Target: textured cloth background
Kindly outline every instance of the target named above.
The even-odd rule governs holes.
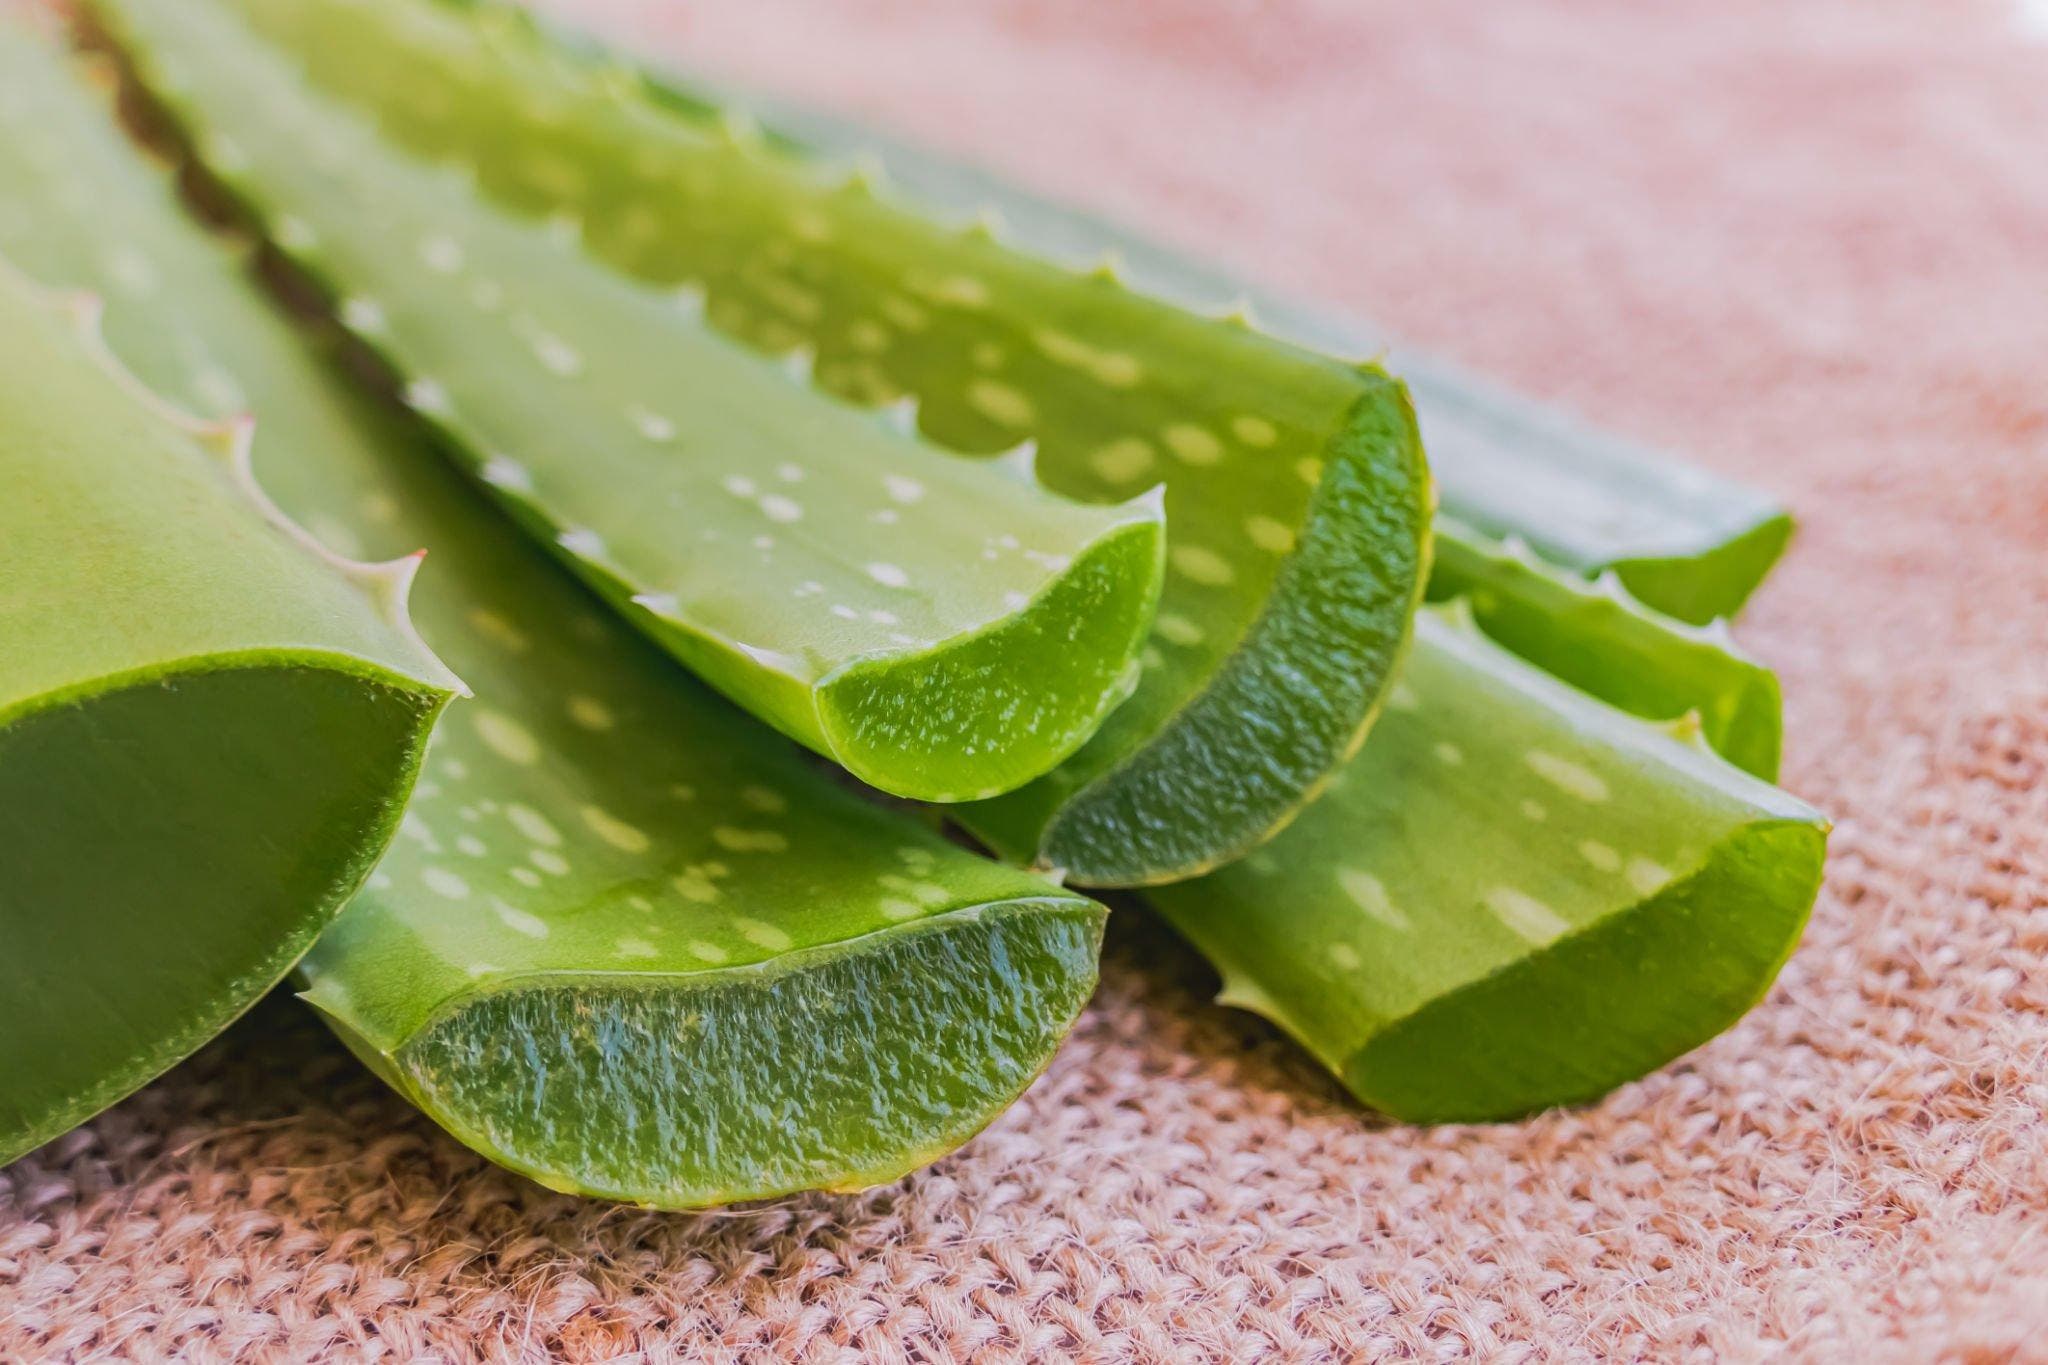
[[[1597,1107],[1505,1127],[1415,1131],[1369,1120],[1268,1027],[1209,1005],[1206,970],[1139,911],[1117,913],[1100,998],[1042,1084],[967,1151],[891,1189],[695,1216],[653,1216],[547,1194],[472,1157],[389,1094],[289,1001],[273,1000],[194,1062],[96,1122],[0,1173],[0,1358],[379,1359],[1243,1359],[2048,1360],[2048,669],[2048,27],[1993,0],[1363,2],[1359,0],[764,0],[703,8],[646,0],[573,8],[717,69],[860,111],[1137,222],[1274,283],[1359,307],[1411,337],[1635,435],[1777,490],[1801,511],[1805,533],[1746,621],[1746,641],[1782,669],[1789,703],[1788,784],[1838,817],[1829,882],[1807,939],[1769,1001],[1731,1034]]]

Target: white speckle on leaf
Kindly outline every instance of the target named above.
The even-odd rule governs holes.
[[[1035,407],[1026,395],[1012,386],[987,378],[976,378],[967,385],[966,397],[970,406],[992,421],[1010,427],[1026,427],[1035,419]]]
[[[1532,749],[1525,754],[1525,762],[1532,771],[1565,793],[1590,803],[1606,802],[1610,795],[1608,785],[1601,776],[1581,764],[1545,751]]]
[[[777,830],[752,829],[730,826],[718,826],[712,831],[714,840],[722,847],[732,852],[782,852],[788,848],[788,838]]]
[[[1154,449],[1145,441],[1136,437],[1125,437],[1108,443],[1094,450],[1088,457],[1090,468],[1107,483],[1123,485],[1136,481],[1151,469],[1155,462]]]
[[[1221,460],[1225,452],[1222,442],[1211,432],[1204,428],[1190,424],[1182,423],[1169,426],[1161,434],[1161,439],[1175,457],[1185,463],[1196,466],[1213,465]]]
[[[560,846],[563,837],[558,829],[540,812],[524,804],[515,802],[505,806],[505,814],[508,820],[521,835],[536,844],[547,846]]]
[[[1255,515],[1247,518],[1245,525],[1247,534],[1257,547],[1270,553],[1285,554],[1295,549],[1296,535],[1292,528],[1276,519],[1261,515]]]
[[[539,743],[523,725],[504,713],[485,706],[477,706],[473,715],[473,725],[480,739],[499,756],[515,764],[530,765],[538,760],[541,750]]]
[[[593,804],[584,806],[579,812],[585,824],[605,842],[629,854],[645,852],[651,845],[650,837],[641,829]]]
[[[549,926],[545,921],[530,913],[519,909],[502,900],[494,900],[492,908],[500,921],[513,931],[532,938],[543,938],[549,935]]]
[[[597,698],[581,694],[574,694],[567,699],[566,708],[571,720],[582,728],[597,732],[608,731],[614,727],[615,719],[607,706]]]
[[[676,425],[668,417],[649,409],[635,405],[627,409],[628,419],[642,436],[650,441],[665,442],[672,440],[676,434]]]
[[[1621,858],[1618,852],[1608,844],[1597,840],[1587,839],[1578,844],[1578,852],[1589,864],[1599,871],[1612,873],[1620,869]]]
[[[1404,932],[1412,928],[1409,919],[1392,901],[1382,882],[1376,877],[1362,869],[1340,868],[1336,875],[1340,889],[1368,917],[1388,928]]]
[[[1497,885],[1486,893],[1486,905],[1504,925],[1519,936],[1533,944],[1542,945],[1550,943],[1567,932],[1570,926],[1547,905],[1517,888]]]
[[[1645,895],[1653,894],[1673,881],[1673,875],[1669,869],[1649,859],[1637,857],[1629,860],[1625,875],[1630,886],[1639,893]]]
[[[1170,560],[1174,569],[1186,579],[1205,586],[1223,586],[1232,583],[1235,578],[1234,568],[1225,557],[1206,547],[1193,544],[1178,544],[1170,551]]]
[[[461,270],[465,260],[465,253],[459,243],[444,235],[434,235],[423,239],[419,244],[418,252],[422,262],[438,273],[451,274]]]
[[[773,951],[786,951],[794,945],[789,935],[779,928],[759,920],[739,916],[732,921],[734,928],[751,943]]]
[[[1233,418],[1231,424],[1233,434],[1248,447],[1261,448],[1269,447],[1277,441],[1278,432],[1273,423],[1260,416],[1247,414]]]

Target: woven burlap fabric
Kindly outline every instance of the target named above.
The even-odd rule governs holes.
[[[1409,335],[1627,431],[1776,490],[1802,512],[1805,533],[1746,621],[1745,640],[1782,669],[1789,702],[1788,784],[1837,817],[1828,884],[1807,939],[1768,1002],[1728,1036],[1597,1106],[1509,1126],[1420,1131],[1372,1121],[1266,1026],[1209,1005],[1207,972],[1141,911],[1118,911],[1098,1000],[1044,1081],[966,1151],[890,1189],[695,1216],[658,1216],[550,1195],[471,1156],[378,1086],[289,1000],[273,1000],[198,1059],[89,1126],[0,1172],[0,1359],[979,1359],[2048,1360],[2048,676],[2048,48],[2004,2],[1553,0],[1517,4],[1181,0],[817,0],[694,8],[647,1],[574,8],[712,66],[867,113],[1144,224],[1274,282],[1367,310]]]

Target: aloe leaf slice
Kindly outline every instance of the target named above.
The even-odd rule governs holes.
[[[664,71],[615,76],[635,82],[684,118],[755,126],[791,154],[839,160],[859,158],[887,178],[929,218],[997,216],[1014,246],[1050,258],[1087,261],[1114,254],[1132,286],[1202,312],[1251,312],[1271,334],[1327,355],[1379,355],[1415,395],[1444,509],[1465,526],[1498,539],[1519,538],[1552,562],[1591,577],[1612,571],[1646,606],[1697,626],[1735,615],[1781,556],[1795,527],[1789,511],[1769,495],[1671,456],[1642,448],[1399,341],[1377,326],[1299,303],[1183,257],[1138,235],[861,123],[704,76]],[[446,0],[507,29],[522,23],[489,0]],[[273,7],[277,22],[294,22],[308,0]],[[610,60],[571,32],[556,41],[586,50],[586,60]],[[1460,527],[1438,527],[1440,540],[1457,540]]]
[[[248,422],[200,423],[170,409],[117,368],[98,341],[95,300],[49,296],[2,259],[0,266],[0,641],[0,1036],[0,1162],[9,1161],[123,1098],[207,1041],[285,974],[356,888],[392,836],[435,718],[461,686],[412,634],[403,605],[416,558],[369,566],[332,557],[279,517],[247,477]]]
[[[381,142],[373,124],[306,91],[286,60],[214,5],[105,6],[119,15],[155,88],[192,132],[199,159],[246,204],[279,250],[338,300],[341,320],[406,379],[405,395],[528,529],[548,542],[636,624],[727,695],[872,785],[895,794],[945,803],[991,796],[1029,782],[1077,750],[1130,691],[1160,589],[1164,533],[1157,490],[1106,503],[1082,504],[1045,490],[1032,476],[1028,446],[997,463],[960,461],[894,424],[835,400],[704,327],[695,295],[653,290],[602,267],[540,224],[515,220],[478,201],[472,185]]]
[[[1767,782],[1777,777],[1782,737],[1782,708],[1779,682],[1770,670],[1741,652],[1724,621],[1700,628],[1658,614],[1635,599],[1612,570],[1591,582],[1555,569],[1518,541],[1498,542],[1446,518],[1452,533],[1440,536],[1428,595],[1435,601],[1462,599],[1489,637],[1554,675],[1630,714],[1659,721],[1695,714],[1705,742],[1735,765]]]
[[[412,420],[368,401],[269,306],[230,253],[187,218],[95,100],[40,42],[0,25],[0,246],[49,283],[102,286],[112,298],[109,343],[149,381],[199,407],[263,413],[258,468],[279,502],[336,545],[434,547],[415,605],[423,632],[474,684],[479,697],[437,734],[399,840],[302,967],[306,996],[376,1071],[464,1142],[553,1188],[688,1208],[812,1187],[847,1188],[890,1180],[962,1143],[1003,1109],[1047,1062],[1092,989],[1103,910],[1038,878],[967,855],[906,815],[874,807],[815,770],[815,762],[699,685],[558,569],[437,458]]]
[[[1661,727],[1623,714],[1530,667],[1482,636],[1462,604],[1424,609],[1396,701],[1328,793],[1273,844],[1244,862],[1196,881],[1150,891],[1147,898],[1221,970],[1224,1001],[1271,1018],[1323,1062],[1366,1104],[1408,1121],[1493,1120],[1591,1098],[1657,1067],[1722,1031],[1763,996],[1798,939],[1820,884],[1827,823],[1807,805],[1737,770],[1709,750],[1690,721]]]
[[[537,207],[614,203],[598,244],[616,259],[666,264],[670,252],[687,246],[731,317],[762,344],[784,346],[800,331],[744,272],[748,234],[793,198],[786,185],[799,158],[843,162],[857,158],[899,186],[906,204],[875,215],[892,221],[891,241],[916,242],[921,260],[976,262],[942,232],[902,220],[907,213],[959,221],[992,215],[1014,246],[1048,258],[1087,262],[1114,253],[1133,286],[1200,311],[1255,310],[1263,328],[1311,349],[1340,355],[1386,354],[1415,393],[1446,511],[1496,539],[1518,537],[1555,563],[1593,577],[1610,569],[1647,605],[1695,625],[1733,615],[1780,556],[1793,527],[1786,509],[1755,490],[1619,440],[1411,348],[1394,344],[1377,328],[1300,306],[1193,263],[1134,235],[853,122],[704,78],[630,72],[571,35],[558,35],[552,54],[540,48],[523,13],[484,1],[434,6],[403,0],[367,5],[328,0],[236,1],[258,24],[303,51],[316,79],[376,100],[391,121],[428,145],[469,155],[497,149],[484,169],[500,190]],[[767,129],[773,152],[717,166],[721,195],[692,209],[680,228],[659,222],[655,200],[592,169],[586,132],[564,125],[535,127],[576,104],[593,80],[650,97],[675,118],[700,128]],[[531,97],[506,104],[466,22]],[[891,385],[923,391],[899,356],[880,359]],[[846,383],[854,391],[876,383],[857,354]]]
[[[861,403],[915,400],[921,430],[956,451],[985,454],[1035,440],[1038,476],[1054,490],[1090,501],[1118,500],[1163,479],[1169,528],[1168,573],[1142,682],[1089,746],[1047,779],[956,816],[1005,855],[1063,868],[1079,883],[1138,884],[1180,878],[1240,855],[1285,823],[1359,739],[1396,664],[1424,575],[1430,493],[1406,392],[1380,371],[1312,357],[1243,325],[1223,325],[1129,291],[1110,269],[1078,273],[1010,251],[988,229],[941,230],[877,197],[863,178],[787,159],[734,126],[712,128],[673,116],[611,67],[565,58],[502,10],[380,3],[290,3],[239,6],[251,23],[294,52],[313,81],[380,118],[387,136],[469,173],[496,199],[534,215],[573,217],[593,254],[654,285],[705,290],[712,324],[762,350],[815,352],[817,383]]]

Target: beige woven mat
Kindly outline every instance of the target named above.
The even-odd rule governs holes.
[[[1208,1005],[1205,970],[1138,912],[1118,913],[1099,1000],[1045,1080],[985,1137],[929,1172],[879,1192],[692,1217],[652,1216],[549,1195],[472,1157],[381,1089],[289,1001],[275,1000],[196,1061],[85,1129],[0,1173],[0,1358],[379,1359],[1333,1359],[2048,1360],[2048,669],[2048,35],[2008,0],[1743,0],[1461,0],[1431,7],[1380,0],[778,0],[718,6],[585,6],[737,74],[857,108],[1139,221],[1272,280],[1369,308],[1413,337],[1787,496],[1806,532],[1749,619],[1746,640],[1783,669],[1791,722],[1787,782],[1840,820],[1815,925],[1770,1001],[1728,1037],[1592,1109],[1501,1128],[1416,1131],[1371,1122],[1266,1027]]]

